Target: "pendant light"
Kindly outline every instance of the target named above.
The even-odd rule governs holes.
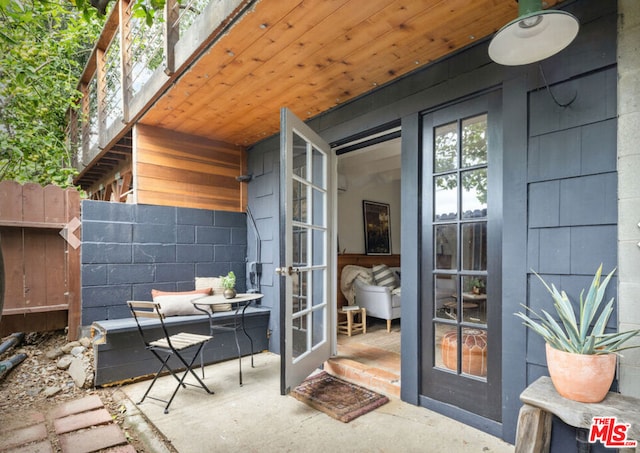
[[[519,0],[519,17],[501,28],[492,39],[488,50],[490,58],[497,63],[510,66],[529,64],[545,59],[559,52],[569,45],[577,35],[579,28],[579,23],[576,17],[566,12],[558,10],[542,10],[542,0]]]

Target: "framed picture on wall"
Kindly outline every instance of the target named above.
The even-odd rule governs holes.
[[[363,200],[363,205],[365,244],[365,250],[367,255],[391,255],[390,219],[390,209],[389,204],[375,202]]]

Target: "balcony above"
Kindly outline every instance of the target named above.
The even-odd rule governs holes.
[[[488,0],[461,1],[315,0],[218,0],[168,1],[162,16],[150,27],[132,16],[129,0],[117,0],[80,82],[80,88],[84,95],[83,110],[70,129],[78,153],[77,166],[80,172],[76,182],[93,192],[130,168],[131,151],[136,145],[134,126],[143,125],[228,145],[234,148],[245,148],[279,131],[279,109],[285,105],[303,119],[310,118],[367,93],[488,37],[519,14],[517,2]],[[550,0],[544,6],[551,7],[561,2]]]

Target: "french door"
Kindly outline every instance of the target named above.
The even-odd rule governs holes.
[[[494,92],[426,114],[422,119],[422,160],[423,188],[421,280],[422,340],[421,394],[438,401],[453,405],[483,417],[498,421],[501,413],[501,330],[500,326],[501,300],[500,194],[498,185],[500,176],[500,131],[499,92]]]
[[[286,394],[329,358],[331,351],[331,335],[335,314],[331,302],[331,274],[333,259],[331,216],[331,180],[330,173],[332,158],[329,145],[285,107],[281,112],[281,168],[280,193],[281,237],[280,266],[277,270],[281,277],[285,295],[281,302],[281,394]]]

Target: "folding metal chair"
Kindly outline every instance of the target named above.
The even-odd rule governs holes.
[[[138,404],[142,403],[146,397],[167,403],[163,413],[168,414],[170,405],[181,386],[185,388],[187,384],[196,387],[198,386],[184,381],[190,372],[202,388],[210,394],[214,393],[204,383],[193,370],[192,366],[205,344],[213,338],[212,336],[187,333],[169,334],[164,321],[160,303],[145,301],[127,301],[131,310],[146,348],[155,355],[162,364],[144,395]],[[148,395],[151,389],[165,368],[179,383],[168,401]],[[148,328],[157,324],[149,324],[141,323],[141,318],[151,318],[159,320],[165,337],[149,340]],[[183,367],[171,368],[169,361],[174,355],[184,366],[184,372],[180,378],[176,373]],[[183,355],[192,351],[193,355],[188,361]],[[146,334],[143,327],[147,328]]]

